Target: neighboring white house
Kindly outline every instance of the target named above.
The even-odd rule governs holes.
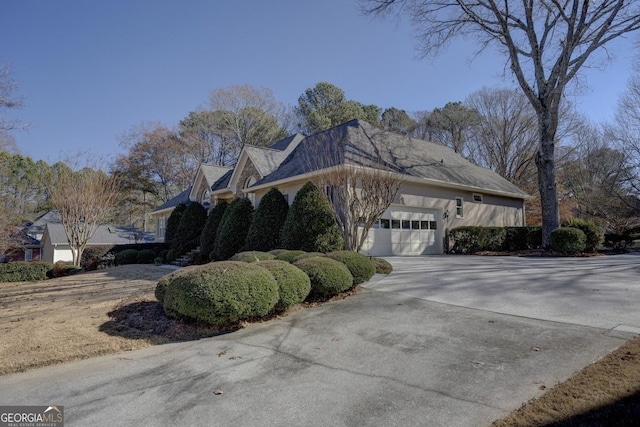
[[[110,246],[122,244],[147,243],[152,243],[155,236],[151,233],[143,233],[132,227],[100,225],[94,235],[88,242],[87,247],[96,246]],[[47,223],[44,229],[41,242],[41,260],[54,263],[60,261],[71,262],[73,258],[70,246],[62,224],[60,223]]]
[[[446,251],[446,237],[450,228],[468,225],[499,226],[525,226],[524,202],[530,196],[493,171],[473,164],[446,147],[439,144],[412,138],[390,131],[379,129],[361,120],[354,120],[308,137],[298,134],[277,142],[268,147],[245,146],[242,151],[234,168],[226,171],[207,189],[212,206],[220,200],[231,200],[236,197],[248,197],[257,206],[265,193],[276,186],[291,204],[298,190],[320,170],[341,165],[353,167],[372,167],[371,159],[376,159],[388,169],[396,171],[403,179],[402,187],[396,199],[370,232],[362,253],[375,256],[440,254]],[[159,224],[162,217],[166,218],[177,204],[168,203],[152,212]],[[203,191],[195,192],[193,188],[189,192],[189,200],[202,200]],[[194,183],[202,187],[204,179]]]

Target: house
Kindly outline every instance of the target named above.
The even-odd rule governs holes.
[[[154,242],[154,237],[153,233],[141,232],[134,227],[101,225],[97,229],[93,237],[87,242],[87,247],[96,246],[112,246],[121,244],[150,243]],[[54,263],[60,261],[70,262],[73,258],[70,246],[62,224],[60,223],[47,223],[44,229],[41,242],[41,260]]]
[[[357,168],[377,168],[379,164],[401,176],[402,186],[395,200],[370,231],[361,253],[373,256],[438,254],[446,252],[448,229],[469,225],[498,226],[525,226],[524,202],[530,196],[493,171],[473,164],[444,146],[375,127],[357,119],[307,137],[297,134],[266,147],[245,146],[242,151],[234,168],[224,172],[208,190],[211,204],[237,197],[247,197],[257,206],[264,194],[274,187],[278,188],[291,204],[297,192],[304,184],[322,171],[342,165]],[[207,192],[194,192],[192,188],[189,197],[201,195]],[[170,212],[171,207],[165,207],[164,213]]]
[[[52,223],[61,224],[60,214],[56,211],[48,211],[37,217],[34,221],[27,224],[22,228],[17,231],[16,242],[15,246],[5,253],[0,255],[0,262],[29,261],[41,261],[41,241],[44,230],[48,223]]]

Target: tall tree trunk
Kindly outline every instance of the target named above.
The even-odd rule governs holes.
[[[553,114],[549,107],[543,105],[538,113],[538,122],[540,142],[536,158],[536,162],[538,171],[538,184],[540,196],[542,215],[542,246],[547,249],[550,245],[552,231],[559,227],[559,213],[557,199],[557,192],[555,175],[554,156],[555,146],[554,144],[557,119],[553,121]]]

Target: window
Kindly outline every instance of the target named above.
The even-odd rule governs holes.
[[[471,196],[473,197],[473,201],[477,203],[483,203],[483,198],[482,194],[476,193],[475,193]]]
[[[396,219],[392,220],[391,221],[391,228],[394,229],[400,229],[400,220],[394,220]]]
[[[160,239],[164,239],[165,235],[166,227],[166,219],[165,217],[161,217],[157,219],[157,238]]]
[[[391,228],[390,224],[390,220],[388,219],[381,219],[380,222],[380,228],[387,229]]]
[[[410,229],[410,221],[408,220],[402,220],[402,229]]]
[[[33,250],[31,249],[25,249],[25,261],[32,261],[33,259]]]
[[[245,184],[243,188],[246,189],[256,183],[256,181],[255,177],[251,176],[245,182]],[[255,205],[255,194],[253,193],[245,192],[245,197],[253,204],[251,205]]]
[[[456,218],[463,218],[464,214],[463,207],[463,198],[461,197],[457,197],[455,198],[456,206]]]
[[[416,220],[412,220],[411,223],[411,229],[417,230],[420,229],[420,221]]]
[[[421,221],[421,226],[420,228],[424,230],[428,230],[429,228],[429,221]]]
[[[437,222],[435,221],[429,221],[431,231],[432,230],[437,230]]]
[[[288,205],[289,203],[289,195],[287,194],[283,194],[284,198],[287,203]]]

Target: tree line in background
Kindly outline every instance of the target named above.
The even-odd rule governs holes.
[[[115,159],[107,174],[119,182],[118,203],[108,216],[111,221],[147,229],[146,214],[190,186],[200,163],[224,166],[233,166],[244,144],[263,146],[297,132],[313,134],[355,118],[409,136],[441,143],[473,162],[491,169],[531,194],[537,194],[538,180],[536,157],[539,151],[539,133],[536,112],[522,92],[514,89],[484,88],[468,96],[464,101],[450,102],[431,111],[408,112],[394,107],[385,109],[348,99],[343,90],[325,81],[304,91],[295,107],[289,107],[277,101],[270,90],[245,85],[213,90],[206,108],[191,112],[173,128],[157,123],[141,123],[122,135],[120,141],[126,152]],[[560,106],[554,153],[557,168],[558,199],[562,218],[577,215],[593,220],[616,233],[637,221],[639,208],[640,132],[640,78],[630,81],[629,91],[621,98],[614,123],[593,124],[577,113],[572,105],[565,103]],[[39,213],[53,207],[50,190],[42,178],[69,167],[64,161],[52,165],[21,156],[10,143],[0,147],[0,187],[2,228],[6,230],[34,218]],[[21,104],[13,98],[15,85],[7,83],[7,75],[0,74],[0,86],[7,86],[0,94],[12,100],[0,102],[0,108],[17,108]],[[539,197],[530,202],[527,211],[530,224],[539,224],[542,216]],[[0,121],[4,131],[22,126],[15,122]]]

